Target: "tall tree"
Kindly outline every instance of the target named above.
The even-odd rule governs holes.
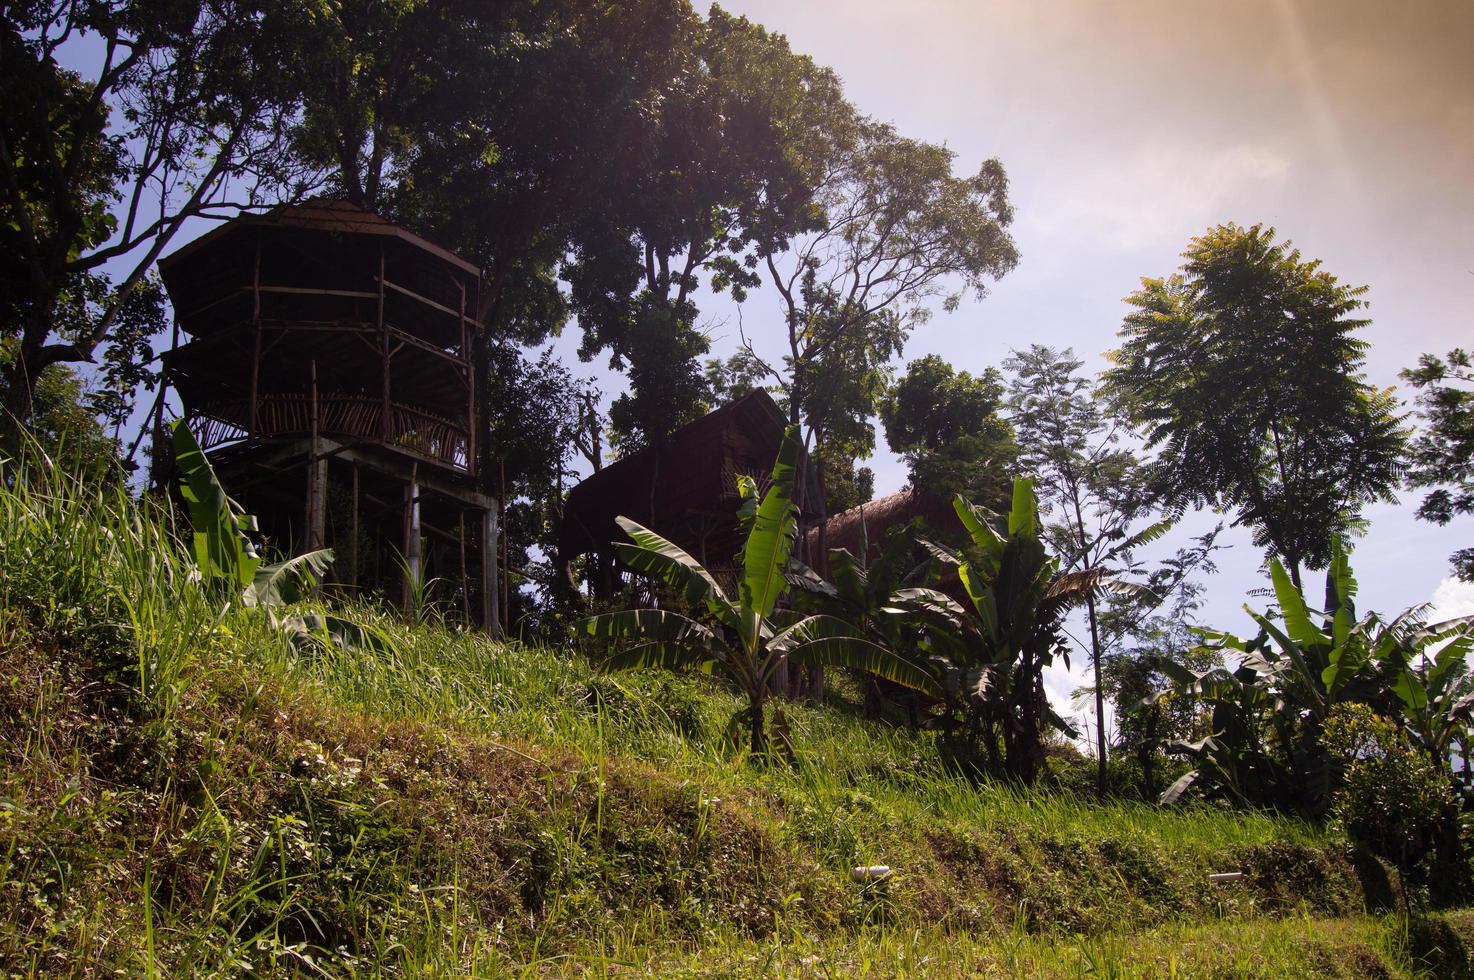
[[[1235,523],[1251,528],[1256,544],[1281,558],[1297,585],[1302,564],[1319,569],[1330,561],[1333,541],[1361,528],[1360,508],[1373,501],[1394,499],[1406,438],[1392,394],[1368,385],[1362,372],[1367,344],[1355,334],[1370,321],[1356,316],[1368,287],[1346,286],[1285,242],[1276,242],[1273,228],[1218,225],[1190,242],[1181,271],[1166,279],[1148,279],[1126,300],[1133,308],[1121,328],[1122,346],[1110,355],[1114,365],[1104,376],[1106,394],[1159,451],[1150,482],[1172,509],[1201,505],[1235,511]]]
[[[1000,415],[1004,397],[1002,376],[991,367],[975,377],[966,371],[958,371],[934,353],[911,362],[881,403],[880,413],[888,446],[907,461],[912,487],[948,497],[958,493],[998,511],[1007,506],[1011,489],[1007,473],[1017,453],[1013,427]]]
[[[4,334],[19,340],[5,380],[8,416],[21,424],[30,417],[35,388],[48,365],[91,361],[128,311],[153,262],[189,219],[248,207],[292,190],[295,183],[283,133],[292,107],[274,81],[289,38],[277,29],[265,3],[247,0],[7,4],[0,18],[0,58],[7,82],[0,90],[0,245],[7,260],[0,284]],[[62,47],[80,39],[101,49],[88,76],[65,68],[59,62]]]
[[[823,176],[814,195],[815,219],[811,227],[792,238],[788,248],[762,250],[762,267],[778,295],[786,330],[787,348],[773,374],[787,395],[791,421],[802,424],[813,437],[826,427],[817,410],[829,403],[816,396],[828,383],[826,375],[849,370],[849,360],[837,352],[861,350],[901,352],[911,329],[931,316],[931,302],[941,295],[943,309],[954,310],[967,290],[981,298],[989,281],[1007,273],[1017,262],[1017,250],[1006,229],[1012,218],[1004,169],[997,160],[987,160],[973,177],[953,175],[954,153],[944,147],[902,137],[892,127],[850,115],[836,115],[825,124],[829,138],[814,143]],[[867,420],[877,410],[881,391],[876,388],[866,403],[852,408]]]
[[[1458,347],[1449,352],[1446,359],[1427,354],[1421,356],[1418,367],[1401,372],[1401,377],[1419,390],[1418,405],[1425,426],[1412,443],[1410,485],[1429,489],[1418,510],[1419,518],[1445,526],[1454,516],[1474,513],[1474,365],[1468,352]],[[1474,581],[1474,547],[1456,550],[1451,557],[1456,574],[1465,581]]]
[[[1046,532],[1066,571],[1118,571],[1120,565],[1130,564],[1132,551],[1166,531],[1165,524],[1138,525],[1151,515],[1152,500],[1145,485],[1143,467],[1133,453],[1121,443],[1121,425],[1101,412],[1094,399],[1090,381],[1079,372],[1083,364],[1069,348],[1061,352],[1043,345],[1033,345],[1023,351],[1015,351],[1003,364],[1011,375],[1008,394],[1009,417],[1017,432],[1022,470],[1033,476],[1052,519]],[[1085,595],[1096,713],[1097,790],[1103,795],[1107,788],[1107,744],[1104,722],[1103,658],[1108,651],[1102,632],[1095,594]]]
[[[714,5],[705,21],[694,22],[684,45],[671,53],[676,70],[652,111],[646,146],[625,182],[628,190],[613,198],[626,208],[629,236],[618,249],[605,249],[579,259],[568,272],[584,333],[583,357],[608,348],[616,362],[631,364],[631,392],[620,401],[618,416],[638,423],[623,439],[632,446],[654,442],[707,406],[699,400],[701,359],[709,345],[696,326],[695,293],[703,277],[714,292],[730,290],[739,300],[760,281],[755,269],[760,254],[783,249],[792,236],[813,226],[812,198],[823,172],[814,147],[825,145],[836,122],[855,117],[833,73],[790,49],[786,39]]]

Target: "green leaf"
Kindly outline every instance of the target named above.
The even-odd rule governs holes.
[[[691,646],[676,642],[660,640],[650,640],[609,656],[600,665],[606,670],[645,669],[650,668],[684,669],[696,669],[709,673],[719,659],[715,651],[708,648]]]
[[[1271,560],[1270,569],[1277,600],[1284,619],[1287,633],[1301,648],[1308,648],[1319,644],[1330,645],[1330,638],[1315,627],[1311,621],[1308,608],[1300,591],[1296,589],[1284,567],[1277,558]]]
[[[715,642],[714,635],[709,628],[683,615],[669,610],[655,609],[632,609],[596,615],[574,625],[575,632],[599,639],[617,639],[640,638],[649,640]]]
[[[993,528],[982,512],[959,494],[954,497],[953,508],[970,537],[974,546],[988,556],[993,563],[999,559],[1007,541]]]
[[[788,426],[772,473],[772,484],[756,511],[743,553],[742,598],[745,612],[758,619],[770,617],[778,598],[787,589],[783,574],[788,561],[796,526],[796,509],[791,502],[795,477],[802,449],[798,426]]]
[[[818,639],[834,637],[860,637],[860,632],[848,622],[831,615],[818,614],[806,617],[776,634],[769,643],[770,649],[783,650]]]
[[[1019,477],[1014,480],[1012,503],[1008,519],[1008,537],[1034,537],[1037,532],[1037,519],[1038,509],[1031,478]]]
[[[1272,622],[1262,615],[1254,612],[1245,606],[1247,612],[1265,632],[1277,642],[1282,652],[1295,668],[1296,676],[1301,682],[1306,691],[1316,702],[1322,713],[1326,705],[1326,700],[1321,672],[1312,670],[1301,648]]]
[[[335,560],[332,549],[319,549],[282,562],[261,566],[256,571],[252,582],[245,592],[245,605],[249,607],[276,608],[292,604],[306,598]]]
[[[1412,669],[1404,669],[1397,677],[1391,686],[1391,690],[1404,704],[1411,711],[1421,711],[1428,703],[1427,692]]]
[[[635,543],[616,542],[615,548],[622,562],[634,571],[657,578],[681,593],[688,604],[705,604],[713,615],[726,625],[737,629],[737,617],[730,601],[717,582],[695,559],[678,546],[652,531],[625,517],[617,517],[616,522]]]
[[[197,563],[206,580],[226,582],[233,593],[251,586],[260,559],[245,532],[255,530],[255,520],[226,494],[207,458],[183,420],[173,422],[172,437],[176,465],[180,471],[181,491],[187,505],[194,534],[194,550]]]
[[[881,678],[921,692],[940,697],[943,692],[932,675],[876,643],[856,637],[833,636],[804,643],[791,650],[788,656],[789,663],[800,666],[835,666],[864,671]]]

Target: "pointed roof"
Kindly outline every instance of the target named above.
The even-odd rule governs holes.
[[[259,214],[247,213],[224,223],[180,248],[158,262],[161,272],[166,273],[171,266],[197,252],[208,249],[248,227],[274,227],[333,232],[341,234],[386,236],[397,239],[431,254],[465,272],[480,277],[480,268],[442,247],[421,237],[369,210],[346,200],[327,197],[316,197],[299,202],[283,204]]]

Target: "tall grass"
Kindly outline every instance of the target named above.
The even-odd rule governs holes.
[[[339,609],[388,640],[368,648],[296,642],[261,613],[208,592],[174,534],[168,506],[133,500],[124,488],[89,486],[48,465],[0,469],[0,825],[0,964],[22,972],[84,972],[92,962],[129,974],[287,972],[539,975],[668,958],[672,970],[694,969],[708,946],[740,976],[758,955],[774,971],[807,976],[806,958],[849,965],[851,952],[885,975],[912,968],[912,947],[966,930],[990,930],[977,948],[1003,949],[1015,928],[1044,933],[1280,911],[1302,901],[1339,901],[1336,882],[1255,883],[1200,897],[1208,870],[1235,870],[1243,859],[1321,874],[1334,845],[1319,828],[1260,814],[1095,803],[1066,794],[975,782],[948,772],[932,735],[869,722],[829,706],[791,709],[798,765],[755,767],[725,731],[741,700],[708,677],[661,674],[602,675],[568,643],[506,644],[440,624],[412,624],[367,603]],[[887,892],[861,893],[847,880],[849,867],[890,863],[898,872]]]

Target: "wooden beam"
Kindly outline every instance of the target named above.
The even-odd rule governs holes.
[[[248,440],[254,442],[259,432],[258,412],[260,365],[262,354],[262,327],[260,305],[260,237],[258,232],[256,242],[253,277],[253,314],[254,340],[250,394]]]
[[[349,553],[349,585],[356,590],[358,583],[360,516],[359,510],[360,505],[359,470],[356,462],[351,468],[351,497]]]
[[[411,597],[410,590],[419,582],[421,571],[418,471],[418,464],[412,464],[410,478],[405,490],[406,500],[404,523],[403,555],[405,564],[405,574],[403,590],[403,608],[408,612],[411,607]]]
[[[459,315],[457,311],[448,307],[405,287],[387,280],[381,274],[380,281],[381,287],[386,287],[434,309],[450,317],[458,317]]]
[[[276,294],[295,295],[312,295],[370,299],[376,298],[377,294],[372,292],[363,291],[316,288],[261,285],[257,287],[259,292]]]
[[[307,551],[322,549],[325,544],[325,523],[327,460],[321,455],[320,436],[320,422],[317,375],[317,363],[315,359],[310,362],[310,400],[311,456],[308,469]]]
[[[380,335],[380,350],[382,361],[382,397],[381,438],[386,444],[391,441],[392,419],[392,409],[390,379],[390,361],[389,336],[385,326],[384,314],[385,310],[384,282],[385,260],[382,242],[379,247],[379,266],[377,308],[377,328]]]

